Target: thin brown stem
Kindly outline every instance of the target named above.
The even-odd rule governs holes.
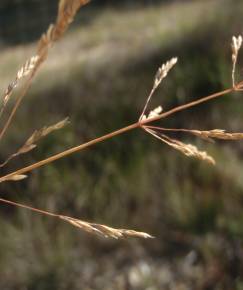
[[[42,210],[29,206],[15,202],[11,201],[1,198],[0,197],[0,202],[2,202],[10,205],[19,207],[27,209],[31,211],[33,211],[43,215],[43,214],[46,215],[54,217],[60,217],[58,216],[60,215],[56,214]]]
[[[3,182],[4,180],[9,178],[15,175],[19,175],[21,171],[26,173],[31,171],[42,166],[62,158],[91,146],[104,141],[113,137],[121,134],[136,128],[140,127],[140,123],[135,123],[131,125],[118,130],[103,136],[90,141],[75,147],[73,147],[67,150],[52,156],[48,158],[38,162],[31,165],[18,170],[5,176],[1,178],[0,177],[0,182]]]
[[[174,108],[155,117],[144,120],[130,125],[95,139],[83,144],[74,147],[45,159],[28,166],[15,171],[0,178],[0,183],[16,175],[20,175],[31,171],[45,165],[62,158],[74,153],[111,138],[137,128],[142,127],[147,124],[167,117],[172,115],[178,112],[208,101],[225,95],[234,91],[234,87],[220,92],[212,94],[208,96],[202,98]]]
[[[182,111],[200,104],[211,100],[225,95],[235,91],[234,87],[220,92],[215,93],[205,97],[199,99],[176,107],[157,116],[152,118],[150,118],[140,123],[142,124],[142,125],[159,120],[163,118],[165,118],[176,113],[180,111]]]
[[[144,115],[150,101],[156,89],[157,88],[153,87],[146,101],[145,105],[141,114],[139,118],[139,121],[141,121]]]

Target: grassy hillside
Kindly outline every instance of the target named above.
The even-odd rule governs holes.
[[[17,184],[2,184],[2,194],[13,200],[18,200],[48,210],[103,223],[118,227],[131,227],[150,232],[157,237],[153,242],[129,241],[116,242],[96,239],[58,222],[33,215],[22,210],[14,210],[5,206],[1,206],[0,233],[0,286],[4,289],[82,289],[118,289],[187,289],[191,287],[195,289],[242,289],[242,236],[243,208],[242,144],[223,142],[210,144],[185,136],[183,140],[197,144],[199,148],[206,149],[217,159],[217,165],[213,167],[185,157],[139,131],[134,131],[33,172],[28,179]],[[10,163],[2,172],[6,172],[41,159],[61,150],[86,141],[131,123],[137,119],[151,86],[155,72],[161,63],[175,55],[179,57],[179,63],[169,75],[154,99],[151,106],[163,105],[164,110],[231,85],[231,66],[230,43],[232,34],[238,35],[242,30],[243,5],[239,1],[211,0],[207,1],[183,1],[130,10],[110,8],[102,9],[90,14],[91,22],[83,26],[76,23],[66,36],[52,51],[50,57],[36,79],[9,132],[3,143],[0,157],[2,160],[22,144],[34,129],[50,124],[70,115],[71,125],[43,140],[35,151]],[[163,121],[163,126],[195,128],[201,129],[222,128],[235,131],[242,131],[242,109],[240,95],[232,95],[176,115],[172,119]],[[0,55],[1,90],[14,78],[16,70],[34,52],[34,43],[4,49]],[[243,60],[241,54],[240,68]]]

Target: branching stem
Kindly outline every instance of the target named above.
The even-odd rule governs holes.
[[[130,125],[95,139],[77,146],[73,147],[62,152],[57,154],[35,163],[26,167],[19,169],[0,178],[0,183],[16,175],[21,175],[43,166],[74,153],[85,149],[91,146],[104,141],[112,138],[116,136],[132,130],[138,128],[142,127],[147,124],[167,117],[179,112],[197,105],[208,101],[225,95],[235,91],[235,88],[230,88],[225,90],[224,90],[199,99],[188,103],[183,105],[178,106],[159,115],[158,116],[134,123]],[[239,84],[235,87],[241,88]]]

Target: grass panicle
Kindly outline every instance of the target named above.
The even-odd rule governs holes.
[[[2,97],[2,106],[0,110],[0,116],[1,116],[12,94],[14,90],[18,85],[22,78],[27,77],[34,69],[36,65],[39,58],[38,56],[33,56],[21,67],[17,73],[16,77],[14,81],[8,85],[8,87],[5,91]]]
[[[174,57],[168,61],[160,67],[159,68],[155,76],[155,77],[152,89],[146,101],[145,105],[141,114],[139,118],[139,122],[140,121],[144,119],[144,115],[148,106],[149,103],[152,97],[159,86],[164,78],[166,77],[170,70],[174,67],[178,60],[178,58],[176,57]]]
[[[54,131],[61,129],[70,122],[68,118],[65,118],[65,119],[55,124],[48,127],[44,127],[39,130],[34,131],[34,132],[20,148],[17,152],[11,155],[1,164],[0,163],[0,167],[4,167],[10,161],[16,157],[23,154],[27,153],[31,151],[37,147],[37,144],[36,144],[38,141]]]
[[[0,178],[0,182],[9,181],[19,181],[27,177],[26,174],[36,169],[60,159],[85,149],[91,146],[127,132],[136,129],[141,129],[159,140],[189,157],[193,157],[211,164],[215,164],[215,160],[207,152],[199,150],[195,145],[183,143],[166,135],[165,132],[178,132],[189,133],[195,136],[208,140],[218,139],[229,140],[239,140],[243,139],[243,133],[229,133],[224,130],[215,129],[206,131],[185,129],[174,129],[152,126],[151,123],[171,116],[177,113],[201,104],[237,91],[243,91],[243,81],[236,83],[235,78],[235,73],[238,56],[242,43],[242,36],[232,38],[232,59],[233,63],[232,72],[232,87],[195,100],[190,102],[173,108],[164,112],[162,106],[157,107],[146,115],[146,111],[153,96],[160,84],[177,62],[177,58],[173,58],[168,61],[159,68],[155,76],[152,89],[147,98],[141,114],[137,122],[82,144],[70,148],[64,151],[32,164],[9,173]],[[3,99],[3,110],[19,80],[26,76],[28,77],[22,91],[18,96],[14,106],[0,134],[0,140],[2,139],[8,128],[20,104],[27,92],[41,64],[46,60],[49,50],[57,40],[61,38],[73,20],[79,8],[88,3],[90,0],[60,0],[56,23],[49,26],[48,30],[43,34],[38,43],[36,56],[32,58],[20,69],[14,82],[9,87],[4,94]],[[116,229],[104,225],[86,222],[72,217],[56,214],[1,198],[0,202],[6,203],[17,207],[24,208],[43,215],[55,217],[84,231],[110,238],[124,238],[128,237],[153,238],[149,234],[132,230]],[[7,159],[2,166],[18,155],[29,152],[37,146],[36,143],[42,138],[53,131],[61,128],[68,123],[66,119],[54,125],[34,132],[31,136],[18,151]]]

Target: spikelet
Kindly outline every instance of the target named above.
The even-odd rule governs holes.
[[[60,219],[84,231],[89,233],[98,235],[103,237],[110,238],[118,239],[131,237],[147,239],[150,238],[154,238],[154,237],[146,233],[132,230],[122,229],[117,229],[109,227],[105,225],[93,223],[91,223],[67,216],[62,215],[47,211],[27,205],[11,201],[6,199],[0,198],[0,201],[13,206],[26,209],[31,211],[45,216],[49,216]],[[11,178],[13,179],[11,180],[19,180],[24,178],[27,176],[21,175],[16,176]]]
[[[180,131],[193,134],[194,135],[203,139],[205,139],[211,141],[212,141],[212,139],[231,140],[242,140],[243,138],[243,133],[235,133],[227,132],[224,130],[220,129],[216,129],[205,131],[198,130],[180,129],[170,129],[170,131]],[[158,129],[162,129],[160,128],[158,127]]]
[[[175,149],[178,150],[184,154],[189,157],[193,157],[203,161],[205,161],[213,165],[215,165],[215,161],[212,157],[208,155],[206,151],[201,151],[194,145],[190,144],[186,144],[180,141],[171,139],[172,142],[169,142],[168,140],[167,144],[171,146]]]
[[[204,161],[208,162],[210,164],[215,165],[215,160],[205,151],[201,151],[194,145],[190,144],[186,144],[180,141],[167,137],[167,141],[166,139],[161,139],[170,146],[179,151],[188,157],[193,157],[198,159]]]
[[[213,129],[215,130],[205,131],[193,130],[189,130],[187,131],[195,135],[204,139],[210,139],[212,138],[226,140],[242,140],[243,138],[243,133],[234,133],[226,132],[225,130],[217,129]]]
[[[9,177],[3,178],[1,178],[0,184],[1,182],[10,181],[19,181],[24,179],[27,178],[27,175],[21,175],[23,174],[17,175],[17,174]]]
[[[0,164],[0,167],[2,167],[6,165],[9,161],[18,156],[29,152],[38,146],[36,144],[39,140],[43,138],[47,135],[56,130],[58,130],[62,128],[69,123],[69,119],[67,118],[65,118],[65,119],[55,124],[48,127],[43,127],[42,129],[38,130],[37,130],[31,135],[20,149],[15,153],[8,157],[4,163]]]
[[[179,58],[175,57],[168,61],[159,68],[156,74],[154,81],[153,89],[155,89],[159,86],[163,79],[167,76],[168,72],[172,69],[175,64],[177,63],[178,59]]]
[[[141,120],[142,121],[153,118],[159,116],[159,115],[163,110],[164,109],[160,106],[158,106],[158,107],[151,111],[150,112],[148,116],[147,116],[144,114]]]
[[[99,235],[108,238],[112,238],[117,239],[129,237],[145,238],[145,239],[149,238],[153,238],[152,236],[146,233],[142,232],[138,232],[133,230],[119,229],[112,228],[105,225],[100,224],[90,223],[77,219],[66,216],[61,216],[60,214],[59,218],[71,224],[76,227],[81,229],[89,233]]]
[[[18,85],[21,79],[22,79],[32,73],[39,59],[39,57],[37,56],[33,56],[21,67],[17,73],[15,80],[11,83],[5,91],[2,97],[2,103],[3,101],[2,107],[0,111],[0,117],[9,100],[14,90]]]
[[[240,35],[237,37],[233,36],[232,39],[232,60],[233,62],[236,61],[238,54],[239,51],[242,45],[242,42],[243,40],[241,35]]]
[[[232,60],[233,64],[232,73],[232,83],[234,89],[235,87],[235,73],[236,65],[238,57],[238,54],[240,49],[242,45],[242,42],[243,40],[241,35],[240,35],[237,37],[233,36],[232,38],[232,42],[231,46],[232,50]]]
[[[57,19],[55,24],[51,24],[45,34],[43,34],[38,44],[38,54],[42,56],[43,59],[45,59],[48,53],[49,46],[50,46],[55,42],[60,39],[67,29],[72,22],[74,18],[75,15],[81,6],[85,5],[91,1],[89,0],[62,0],[59,2],[59,6]]]
[[[163,134],[160,134],[157,132],[148,128],[149,127],[144,126],[143,129],[158,139],[189,157],[193,157],[203,161],[205,161],[213,165],[215,165],[215,160],[209,155],[208,155],[206,151],[201,151],[194,145],[190,144],[186,144],[178,140],[170,138],[167,136]]]
[[[141,114],[139,118],[139,122],[140,121],[144,120],[145,112],[152,97],[158,87],[162,81],[167,75],[168,73],[176,63],[177,63],[178,59],[177,57],[174,57],[161,66],[158,70],[155,76],[155,77],[152,89],[150,92],[149,96],[147,98],[145,105]]]
[[[54,41],[58,40],[64,33],[68,27],[70,23],[72,23],[75,15],[81,6],[85,5],[91,1],[89,0],[61,0],[59,3],[59,8],[57,20],[55,30],[54,28],[53,39]]]
[[[26,142],[25,144],[26,146],[30,146],[37,142],[42,138],[54,131],[57,130],[61,129],[69,123],[69,118],[65,118],[65,119],[53,125],[46,127],[46,126],[39,130],[36,130]]]

